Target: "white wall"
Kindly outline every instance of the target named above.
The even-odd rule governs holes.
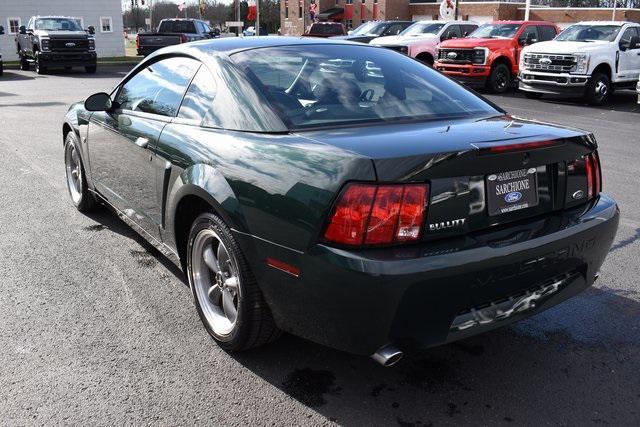
[[[0,23],[5,29],[5,34],[0,36],[0,49],[4,61],[18,60],[15,45],[15,34],[10,34],[7,19],[11,17],[20,17],[22,25],[26,25],[32,15],[47,15],[68,16],[82,18],[84,27],[95,26],[96,50],[99,57],[125,56],[122,19],[121,0],[0,0]],[[112,17],[112,33],[102,33],[100,26],[100,17]]]

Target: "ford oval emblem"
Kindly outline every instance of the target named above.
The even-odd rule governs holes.
[[[65,46],[68,48],[72,48],[76,46],[76,44],[72,42],[68,42],[70,43],[66,43]]]
[[[541,58],[539,61],[540,64],[545,65],[551,65],[552,61],[551,59],[547,58]]]
[[[510,203],[514,203],[520,200],[523,196],[521,192],[514,191],[514,192],[507,193],[504,198],[505,202]]]
[[[580,199],[584,197],[584,192],[582,190],[578,190],[572,194],[573,199],[576,200]]]
[[[458,55],[456,52],[450,52],[447,54],[447,58],[450,59],[456,59]]]

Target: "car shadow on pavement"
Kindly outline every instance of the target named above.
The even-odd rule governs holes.
[[[20,72],[10,71],[5,69],[2,77],[0,77],[0,82],[14,81],[31,80],[35,79],[36,75],[34,74],[28,74],[24,72]]]
[[[188,287],[188,283],[181,269],[176,266],[170,259],[165,256],[157,249],[121,219],[116,212],[105,206],[102,207],[92,212],[85,213],[86,216],[97,223],[87,226],[83,230],[90,232],[98,232],[104,230],[108,230],[114,233],[121,235],[138,243],[143,249],[143,251],[132,251],[131,255],[139,259],[142,264],[146,258],[153,258],[172,274],[184,285]],[[145,257],[141,256],[144,253]]]
[[[577,425],[607,423],[622,425],[635,424],[640,420],[640,383],[637,379],[640,368],[640,296],[636,293],[625,294],[606,288],[589,288],[582,294],[548,311],[509,327],[408,356],[393,368],[383,368],[367,358],[346,354],[288,335],[266,347],[232,356],[250,370],[301,403],[340,424],[365,425],[393,424],[402,426],[471,423],[476,424],[532,424],[538,419],[550,424],[567,423]]]

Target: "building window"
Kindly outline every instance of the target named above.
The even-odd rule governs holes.
[[[7,27],[10,34],[15,34],[19,33],[19,29],[21,25],[21,18],[17,17],[11,17],[7,18]]]
[[[300,0],[299,3],[299,19],[303,19],[303,12],[304,0]]]
[[[112,23],[112,17],[100,17],[100,31],[103,33],[109,33],[113,32]]]

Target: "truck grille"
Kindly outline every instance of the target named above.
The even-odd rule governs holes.
[[[576,57],[572,55],[556,55],[542,54],[526,53],[524,59],[525,69],[536,71],[541,71],[555,73],[566,73],[574,71],[576,69],[577,63]]]
[[[438,54],[438,60],[442,62],[449,63],[472,63],[473,53],[473,49],[439,49]]]
[[[66,52],[81,51],[88,51],[88,39],[64,39],[52,38],[50,41],[50,49],[53,51],[62,51]]]

